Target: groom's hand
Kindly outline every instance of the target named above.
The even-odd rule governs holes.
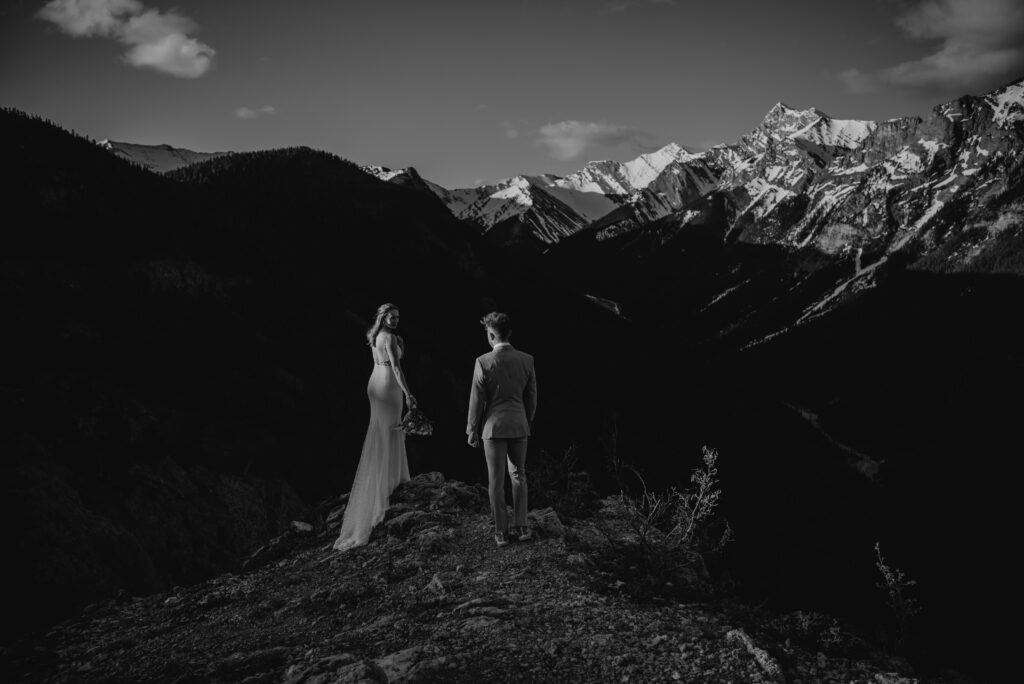
[[[480,446],[480,438],[475,433],[468,436],[467,442],[469,446],[475,448]]]

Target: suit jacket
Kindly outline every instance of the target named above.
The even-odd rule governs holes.
[[[478,434],[484,439],[520,438],[529,436],[537,405],[537,390],[533,356],[515,349],[509,345],[500,347],[476,358],[469,407],[467,434]]]

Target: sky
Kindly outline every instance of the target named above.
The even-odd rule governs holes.
[[[837,118],[885,119],[926,113],[931,107],[965,94],[981,94],[1024,75],[1024,0],[432,0],[248,0],[244,3],[208,0],[7,0],[0,10],[0,105],[40,115],[90,138],[184,147],[199,151],[242,151],[301,145],[329,151],[357,163],[399,168],[413,166],[425,177],[449,188],[473,186],[528,172],[565,175],[598,158],[625,161],[673,142],[695,151],[734,141],[755,127],[777,101],[799,109],[815,107]]]

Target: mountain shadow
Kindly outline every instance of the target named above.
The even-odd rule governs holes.
[[[308,512],[305,503],[349,488],[368,420],[365,386],[372,364],[363,334],[377,305],[390,300],[402,307],[407,373],[421,405],[438,427],[431,439],[408,440],[413,471],[436,469],[471,480],[483,477],[483,460],[466,446],[463,432],[473,358],[487,349],[479,317],[494,308],[509,312],[515,324],[514,342],[540,358],[541,401],[553,408],[538,419],[536,449],[557,452],[581,433],[604,399],[587,367],[604,360],[607,349],[589,351],[573,341],[599,338],[615,346],[618,325],[614,317],[491,247],[428,196],[376,180],[336,156],[301,148],[223,157],[164,177],[149,173],[43,120],[8,110],[0,113],[0,143],[5,153],[5,198],[12,220],[3,228],[0,291],[7,320],[0,335],[8,350],[0,390],[0,441],[5,452],[3,510],[15,521],[11,554],[14,579],[4,591],[5,639],[122,589],[145,593],[231,567],[261,541]]]
[[[650,482],[684,484],[693,463],[677,457],[710,443],[722,452],[723,503],[738,537],[722,570],[735,576],[749,597],[779,607],[815,607],[876,625],[887,612],[871,547],[878,541],[894,563],[918,581],[917,592],[929,615],[921,620],[912,650],[927,662],[954,662],[967,670],[994,676],[1010,664],[993,654],[1006,638],[988,619],[1011,585],[1011,470],[1019,444],[1015,426],[1024,404],[1014,388],[1024,379],[1024,279],[1015,274],[1021,253],[1020,227],[1006,230],[974,265],[989,272],[945,273],[940,256],[895,255],[877,270],[873,288],[847,294],[838,306],[796,325],[806,311],[856,271],[852,257],[745,243],[728,233],[713,204],[706,207],[705,219],[682,230],[669,218],[637,231],[603,239],[585,231],[564,241],[550,251],[552,269],[583,290],[611,298],[646,332],[647,356],[659,368],[626,392],[649,398],[647,411],[619,418],[618,449],[632,457]]]

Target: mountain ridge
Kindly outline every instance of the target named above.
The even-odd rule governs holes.
[[[1019,79],[982,96],[966,96],[935,107],[927,117],[901,117],[880,122],[834,118],[816,108],[798,110],[778,101],[755,128],[732,144],[717,145],[709,150],[692,154],[673,143],[627,162],[594,161],[566,177],[521,175],[479,188],[450,190],[431,185],[455,216],[478,224],[485,233],[510,220],[523,224],[524,232],[543,250],[564,238],[599,222],[610,234],[632,229],[685,210],[686,205],[712,192],[728,193],[733,215],[741,224],[751,220],[776,221],[777,208],[783,204],[787,212],[795,198],[805,195],[811,200],[802,218],[820,233],[821,223],[842,197],[826,196],[818,185],[818,177],[852,175],[852,181],[863,178],[853,174],[869,173],[883,167],[893,182],[916,169],[922,148],[930,152],[925,163],[931,164],[935,152],[950,145],[958,136],[953,126],[940,130],[933,121],[940,113],[967,107],[976,125],[988,120],[996,130],[1012,133],[1024,117],[1024,80]],[[932,137],[919,142],[902,138],[901,132],[927,121]],[[1020,134],[1003,136],[1004,154],[1021,156],[1024,153]],[[924,218],[921,229],[933,219],[925,216],[929,207],[917,207],[913,221]],[[798,247],[807,236],[789,236],[783,242]],[[653,173],[632,173],[632,181],[623,169],[647,169]],[[607,198],[607,202],[579,196],[578,192]],[[979,169],[962,168],[962,176],[974,175]],[[604,222],[615,211],[627,217]],[[851,191],[848,183],[839,192],[845,196]],[[952,123],[955,115],[940,114]],[[648,163],[653,154],[660,163]],[[980,134],[987,134],[984,126],[979,126]],[[560,196],[555,189],[570,191]]]
[[[123,159],[138,164],[155,173],[166,173],[189,165],[231,154],[233,152],[198,152],[185,148],[177,148],[167,144],[149,145],[114,141],[106,139],[98,142],[102,148]]]

